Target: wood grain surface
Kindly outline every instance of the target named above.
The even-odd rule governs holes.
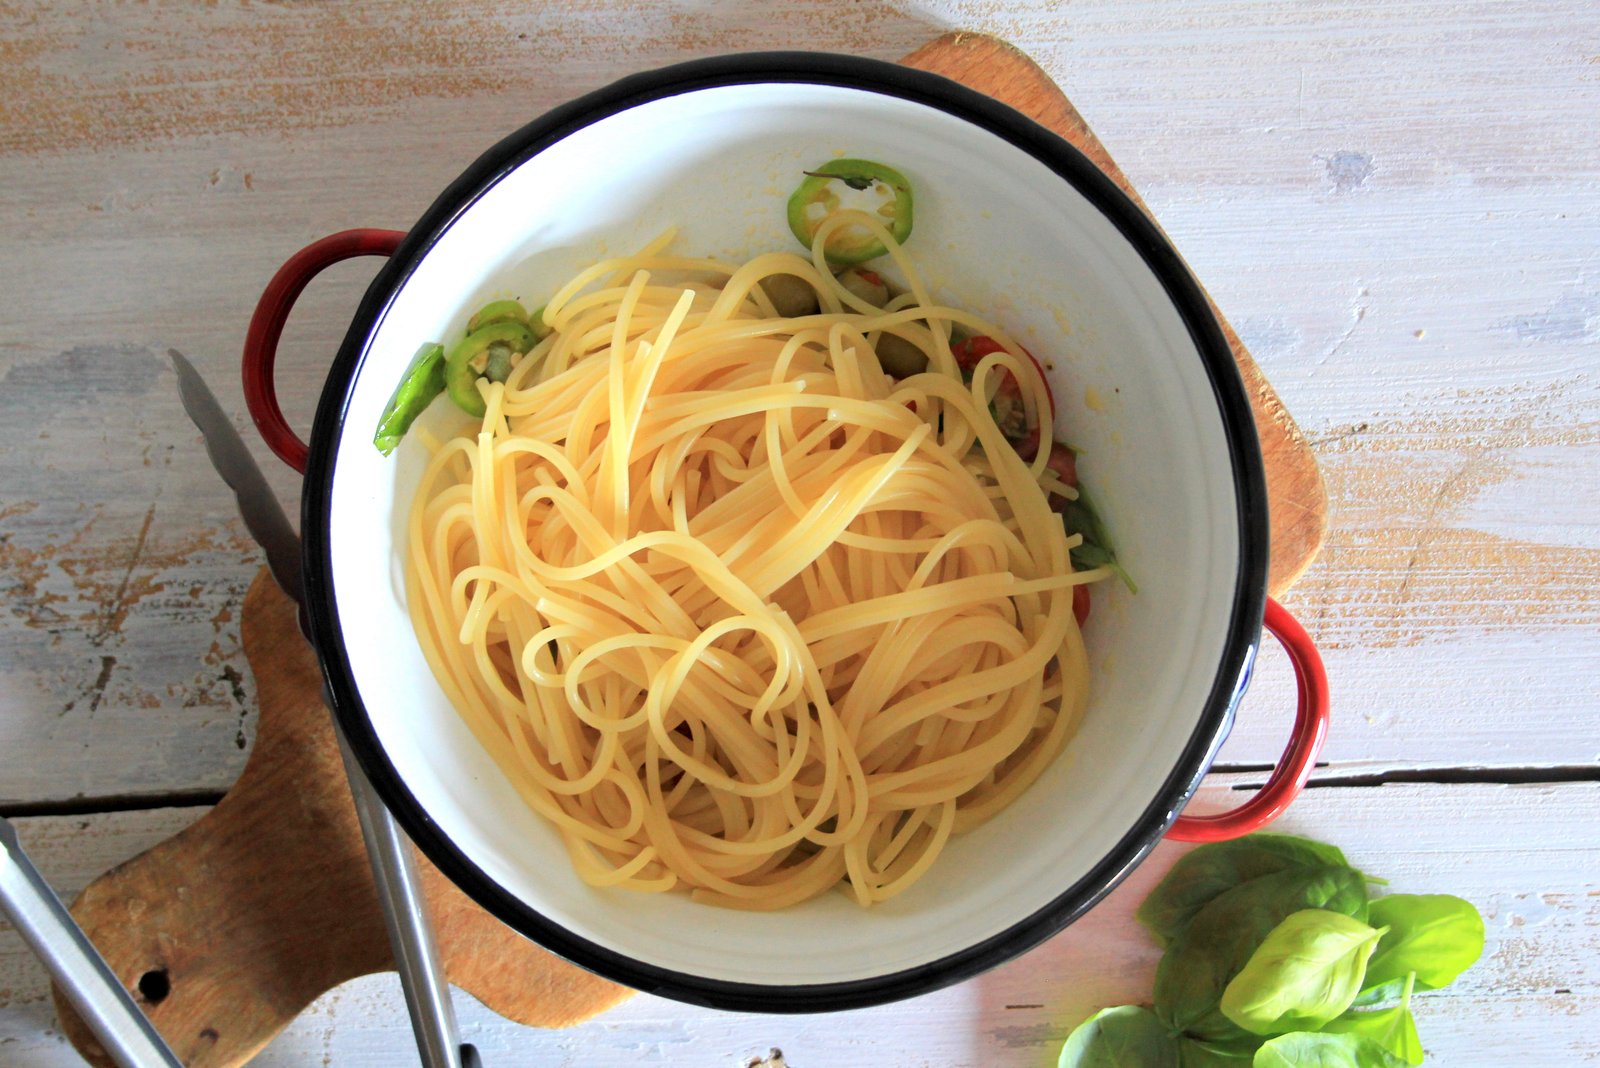
[[[407,228],[467,161],[538,113],[629,72],[724,51],[802,47],[896,59],[947,30],[978,30],[1011,40],[1069,94],[1233,324],[1317,456],[1330,503],[1325,547],[1284,598],[1319,642],[1332,680],[1335,718],[1324,761],[1285,826],[1335,842],[1404,888],[1465,893],[1490,916],[1491,951],[1458,992],[1428,996],[1421,1025],[1431,1064],[1591,1064],[1600,1017],[1600,890],[1592,831],[1600,821],[1600,703],[1592,671],[1600,641],[1600,233],[1600,14],[1589,0],[1281,4],[1275,0],[919,0],[870,6],[849,0],[561,0],[535,5],[493,0],[219,0],[203,4],[18,0],[1,4],[0,238],[0,810],[20,822],[48,877],[68,895],[196,820],[238,779],[257,736],[256,691],[239,637],[243,600],[261,562],[179,406],[164,350],[186,351],[245,426],[236,368],[246,321],[264,282],[294,248],[349,225]],[[1092,944],[1052,944],[972,984],[879,1011],[789,1020],[700,1012],[641,996],[562,1032],[523,1028],[457,993],[468,1035],[495,1064],[675,1064],[737,1068],[777,1044],[795,1068],[875,1062],[904,1068],[1051,1064],[1063,1031],[1092,1009],[1148,991],[1152,964],[1139,930],[1124,922],[1135,886],[1076,927]],[[391,972],[352,980],[312,1004],[255,1059],[268,1066],[405,1064],[412,1040]],[[295,425],[307,426],[329,359],[376,264],[353,262],[322,276],[298,303],[282,348],[283,399]],[[82,1062],[54,1024],[46,979],[15,937],[0,927],[0,1066],[61,1068]],[[1281,655],[1267,648],[1203,806],[1253,784],[1282,747],[1291,686]],[[257,448],[292,515],[298,481]]]
[[[244,1064],[315,999],[354,977],[393,967],[390,948],[329,712],[320,701],[321,678],[315,655],[299,633],[295,607],[262,569],[243,601],[242,638],[260,701],[259,737],[239,781],[215,807],[179,834],[115,868],[90,884],[71,906],[75,918],[186,1065],[214,1068]],[[418,865],[447,977],[507,1020],[538,1027],[570,1027],[616,1004],[632,993],[546,953],[479,909],[419,854]],[[112,1064],[57,988],[53,993],[63,1031],[92,1065]]]

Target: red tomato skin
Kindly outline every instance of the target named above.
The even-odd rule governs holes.
[[[953,345],[951,350],[961,370],[970,374],[983,357],[995,352],[1005,351],[1003,346],[990,335],[975,335]],[[1049,386],[1049,382],[1042,365],[1030,351],[1022,346],[1021,351],[1033,362],[1045,387],[1050,413],[1050,421],[1053,425],[1056,409],[1054,398]],[[1020,395],[1020,389],[1008,371],[999,389],[1004,390],[1008,385]]]
[[[1072,488],[1077,488],[1078,484],[1075,453],[1065,445],[1058,443],[1052,445],[1046,466],[1055,473],[1060,482]]]

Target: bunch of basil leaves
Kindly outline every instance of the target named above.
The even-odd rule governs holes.
[[[1122,1006],[1100,1011],[1072,1032],[1060,1056],[1059,1068],[1388,1068],[1422,1064],[1423,1053],[1411,1008],[1412,993],[1443,987],[1476,962],[1484,946],[1484,922],[1474,905],[1455,896],[1390,894],[1369,900],[1368,884],[1378,882],[1350,866],[1338,848],[1308,839],[1280,834],[1257,834],[1197,848],[1181,858],[1138,910],[1137,918],[1166,950],[1157,972],[1152,1007]]]

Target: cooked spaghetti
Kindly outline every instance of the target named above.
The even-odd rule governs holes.
[[[925,873],[951,837],[984,822],[1020,795],[1066,744],[1083,710],[1089,674],[1072,603],[1075,586],[1104,576],[1105,569],[1073,572],[1070,538],[1047,496],[1073,492],[1054,480],[1043,449],[1026,462],[998,428],[989,400],[1004,373],[1017,377],[1030,420],[1048,422],[1049,395],[1036,367],[995,325],[934,301],[905,254],[877,221],[846,211],[825,222],[815,247],[839,224],[865,226],[885,242],[909,289],[880,309],[843,289],[822,259],[772,252],[740,265],[668,254],[669,233],[634,256],[607,260],[573,277],[543,309],[548,334],[498,382],[482,381],[483,419],[435,448],[411,510],[405,567],[411,614],[420,643],[444,691],[527,803],[557,829],[584,881],[648,891],[689,888],[697,899],[739,908],[778,909],[842,885],[862,905],[897,895]],[[821,310],[798,318],[777,315],[762,283],[783,273],[813,286]],[[928,369],[897,380],[881,368],[876,349],[890,334],[921,349]],[[965,380],[950,352],[953,326],[1001,340]]]

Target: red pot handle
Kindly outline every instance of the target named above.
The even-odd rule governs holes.
[[[1298,684],[1298,704],[1293,734],[1268,781],[1250,800],[1233,810],[1216,814],[1179,816],[1167,833],[1169,839],[1191,842],[1215,842],[1239,837],[1258,830],[1281,814],[1304,787],[1325,739],[1329,720],[1329,694],[1324,666],[1312,639],[1294,617],[1275,600],[1268,598],[1262,625],[1276,637],[1292,661]]]
[[[278,404],[273,378],[276,350],[292,305],[314,276],[338,261],[368,255],[391,256],[406,234],[402,231],[374,229],[353,229],[335,233],[309,244],[288,259],[269,282],[257,304],[248,329],[242,357],[243,390],[247,406],[263,440],[276,455],[294,469],[304,474],[309,448],[289,426]]]

